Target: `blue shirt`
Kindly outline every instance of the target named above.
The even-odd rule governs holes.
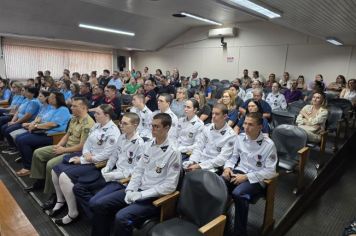
[[[272,113],[272,109],[270,105],[265,101],[263,100],[258,101],[260,102],[263,114],[264,113]],[[254,99],[249,99],[242,105],[242,109],[243,108],[247,110],[248,104],[251,100],[252,100]]]
[[[20,119],[24,117],[27,113],[31,114],[31,117],[29,121],[30,121],[34,120],[39,111],[40,107],[40,106],[39,102],[35,99],[30,100],[27,98],[25,98],[23,102],[20,106],[18,112],[18,119]]]
[[[65,102],[66,101],[72,97],[72,93],[71,90],[64,90],[62,88],[60,92],[64,95]]]
[[[43,123],[52,122],[57,124],[57,127],[51,129],[46,132],[47,134],[51,134],[61,132],[66,130],[67,124],[71,118],[71,116],[68,108],[64,106],[62,106],[58,108],[52,108],[54,109],[50,110],[46,116],[45,115],[41,121],[41,123]]]
[[[25,98],[24,96],[20,95],[14,95],[12,99],[12,101],[10,107],[13,108],[21,105]]]
[[[41,121],[45,119],[46,116],[48,116],[49,112],[54,109],[54,107],[50,105],[46,104],[42,104],[41,103],[39,112],[37,116],[38,117],[42,118],[41,119]]]
[[[2,98],[1,96],[0,100],[9,100],[11,96],[11,92],[10,89],[5,89],[5,91],[3,93]]]
[[[119,90],[122,88],[122,82],[118,77],[116,80],[113,78],[112,78],[107,85],[114,85],[118,91]]]

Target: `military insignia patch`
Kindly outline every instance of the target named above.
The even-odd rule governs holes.
[[[112,138],[110,139],[109,140],[109,144],[111,145],[115,144],[115,140],[116,139]]]
[[[218,147],[216,148],[218,152],[221,152],[222,148],[220,147]]]
[[[220,132],[222,136],[223,135],[226,133],[226,130],[224,130]]]
[[[172,165],[172,169],[175,171],[180,171],[180,167],[179,163],[175,163]]]
[[[161,173],[162,172],[162,168],[158,167],[156,167],[156,173]]]
[[[90,129],[88,128],[84,128],[84,133],[87,133],[85,134],[89,133]]]
[[[142,158],[144,163],[149,163],[149,156],[145,154],[144,155]]]
[[[162,146],[161,148],[163,152],[167,152],[165,151],[167,150],[169,146],[168,145],[166,146]]]
[[[228,144],[229,147],[232,147],[234,144],[233,140],[232,142],[231,140]]]
[[[188,136],[189,138],[193,138],[193,134],[194,135],[191,131]]]

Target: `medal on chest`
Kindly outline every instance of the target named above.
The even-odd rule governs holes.
[[[130,164],[132,164],[133,160],[133,152],[131,151],[129,151],[129,155],[128,162]]]
[[[258,159],[256,163],[257,168],[258,167],[262,167],[262,161],[261,163],[262,156],[260,155],[257,156]]]
[[[158,173],[158,174],[162,172],[162,168],[158,167],[156,167],[156,173]]]

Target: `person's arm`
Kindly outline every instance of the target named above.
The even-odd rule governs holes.
[[[285,98],[283,94],[279,95],[281,96],[281,105],[280,103],[281,109],[285,110],[287,107],[287,103]]]
[[[344,98],[345,97],[346,89],[345,87],[341,92],[339,96],[340,98]]]

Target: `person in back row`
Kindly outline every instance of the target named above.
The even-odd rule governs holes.
[[[168,133],[172,123],[171,117],[167,114],[163,113],[159,113],[154,116],[152,122],[152,135],[154,139],[146,144],[143,152],[134,170],[130,181],[126,188],[123,185],[122,188],[110,193],[108,198],[104,196],[98,201],[93,201],[90,207],[93,213],[92,226],[92,235],[110,236],[112,221],[114,217],[114,229],[113,235],[119,236],[131,236],[134,226],[138,225],[151,218],[159,215],[159,209],[151,203],[159,197],[172,193],[177,187],[179,179],[181,166],[181,158],[179,152],[168,137]]]
[[[136,113],[139,117],[140,118],[139,125],[137,129],[140,136],[141,137],[145,139],[150,139],[152,134],[151,124],[152,118],[152,112],[145,104],[145,98],[143,94],[137,94],[133,95],[132,103],[133,107],[130,110],[130,112]]]
[[[231,127],[226,123],[226,119],[228,111],[226,106],[218,103],[214,105],[212,114],[212,124],[206,125],[198,138],[197,142],[190,157],[188,161],[183,162],[183,168],[187,171],[192,171],[198,169],[208,169],[206,170],[216,171],[223,166],[225,162],[230,155],[232,151],[234,142],[235,134]]]
[[[172,111],[170,108],[171,103],[173,98],[172,97],[170,94],[164,93],[158,97],[158,109],[160,109],[153,114],[162,113],[164,113],[169,114],[172,120],[172,122],[171,126],[169,130],[169,138],[174,137],[174,135],[175,135],[178,122],[178,118],[177,117]]]

